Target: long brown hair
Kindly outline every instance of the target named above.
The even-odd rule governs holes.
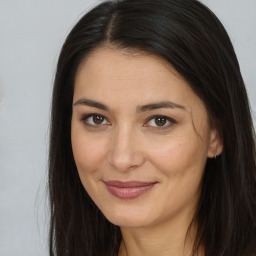
[[[121,237],[119,228],[108,221],[99,210],[86,192],[80,181],[72,154],[70,134],[74,80],[78,66],[88,53],[103,44],[110,44],[114,47],[141,50],[164,58],[184,77],[194,91],[205,103],[210,117],[221,133],[224,143],[224,152],[216,159],[208,159],[204,173],[201,198],[193,220],[198,226],[194,246],[195,256],[200,245],[204,245],[206,256],[252,256],[256,254],[256,178],[255,135],[246,91],[236,56],[229,38],[222,24],[207,7],[195,0],[123,0],[104,2],[90,11],[77,23],[68,36],[63,46],[58,63],[53,91],[52,106],[49,162],[49,187],[51,220],[50,225],[50,256],[70,255],[75,256],[94,256],[98,255],[111,256],[117,255]]]

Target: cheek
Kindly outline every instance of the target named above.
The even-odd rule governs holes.
[[[72,148],[75,161],[80,177],[89,175],[95,172],[103,162],[103,161],[105,154],[105,147],[103,144],[99,144],[99,142],[97,142],[97,138],[93,138],[88,136],[86,136],[82,133],[78,132],[80,131],[73,130],[71,138],[72,142]]]
[[[191,172],[198,171],[202,172],[204,168],[207,156],[207,147],[205,142],[199,140],[201,139],[198,136],[191,133],[188,133],[189,136],[184,136],[184,134],[181,136],[178,135],[174,137],[174,136],[167,137],[164,142],[154,143],[154,147],[148,147],[151,148],[150,155],[151,162],[162,172],[167,176],[171,176],[182,175],[189,171]]]

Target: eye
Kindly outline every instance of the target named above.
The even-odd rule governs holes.
[[[164,116],[152,116],[154,117],[150,117],[150,119],[148,121],[146,126],[149,126],[160,129],[168,128],[175,123],[176,123],[176,121],[168,117]]]
[[[97,114],[91,114],[84,116],[82,119],[82,121],[84,121],[86,125],[93,126],[109,125],[110,123],[103,115]]]

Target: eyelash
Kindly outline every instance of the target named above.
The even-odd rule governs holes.
[[[145,125],[142,126],[146,127],[150,127],[151,129],[162,130],[170,128],[173,125],[177,123],[176,120],[173,119],[169,117],[162,115],[154,115],[150,117],[147,120]],[[83,121],[86,126],[91,127],[97,129],[102,128],[102,126],[109,125],[110,123],[103,115],[96,113],[91,113],[93,114],[88,114],[82,117],[81,120],[82,121]],[[96,117],[97,116],[104,119],[103,120],[108,122],[108,124],[92,124],[88,123],[88,119],[92,117]],[[148,125],[149,122],[155,119],[155,123],[157,118],[161,118],[167,120],[165,121],[170,123],[169,124],[165,124],[162,126],[153,126]]]

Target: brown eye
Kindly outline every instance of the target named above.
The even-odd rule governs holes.
[[[99,115],[94,115],[93,118],[93,123],[99,125],[103,123],[105,119],[103,116]]]
[[[164,126],[166,124],[167,120],[165,117],[159,117],[155,118],[155,124],[158,126]]]
[[[99,126],[99,127],[103,125],[109,125],[110,123],[105,117],[99,114],[91,114],[87,115],[81,119],[85,124],[89,126],[93,126],[95,127]]]
[[[173,124],[176,124],[176,121],[173,119],[166,116],[162,116],[161,115],[157,116],[152,116],[148,121],[146,126],[149,126],[156,129],[166,129],[170,128]]]

